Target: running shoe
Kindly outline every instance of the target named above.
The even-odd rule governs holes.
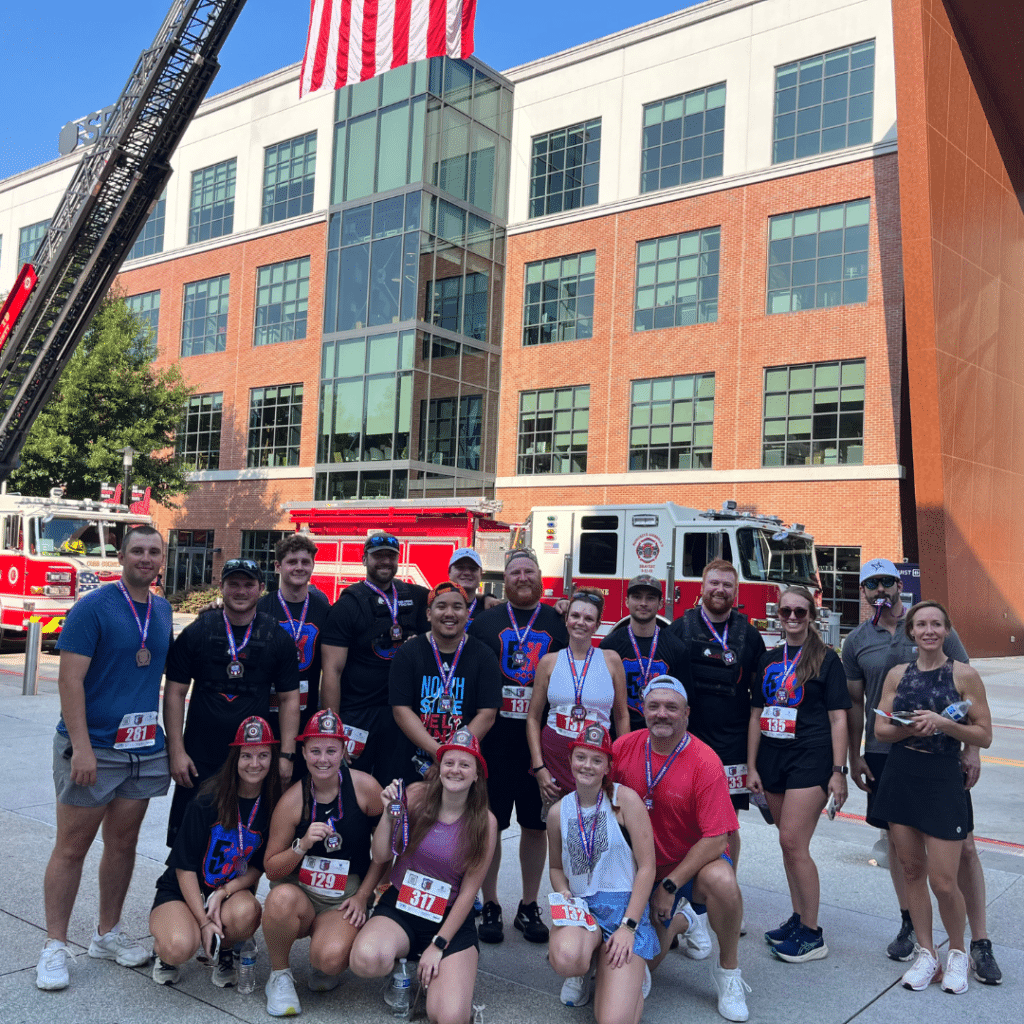
[[[265,986],[265,992],[267,1000],[266,1008],[269,1015],[277,1017],[298,1015],[301,1011],[301,1005],[297,995],[290,967],[279,971],[272,971]]]
[[[119,965],[127,967],[136,967],[147,963],[152,955],[144,946],[122,933],[120,921],[111,931],[102,936],[95,931],[88,950],[89,957],[115,960]]]
[[[329,975],[311,966],[307,979],[307,985],[310,990],[314,992],[326,992],[333,991],[341,983],[342,975]]]
[[[991,941],[988,938],[970,941],[970,957],[973,975],[979,981],[987,985],[998,985],[1002,983],[1002,973],[993,955]]]
[[[563,983],[560,994],[560,1000],[566,1007],[580,1007],[585,1005],[590,1001],[592,988],[592,978],[590,972],[583,976],[569,977]]]
[[[887,946],[887,954],[890,959],[900,962],[908,962],[914,958],[916,944],[916,937],[911,919],[908,914],[904,914],[898,936]]]
[[[683,953],[687,957],[694,960],[704,960],[711,954],[713,947],[712,941],[708,931],[706,914],[695,915],[689,928],[684,935]]]
[[[931,984],[940,980],[942,976],[942,970],[935,956],[930,952],[919,945],[916,949],[916,958],[913,964],[903,975],[901,981],[903,987],[915,991],[923,991]]]
[[[220,949],[217,963],[214,968],[212,975],[212,981],[214,985],[220,988],[234,987],[237,982],[237,971],[235,966],[233,949],[229,947]]]
[[[154,959],[152,970],[152,978],[155,983],[161,985],[168,985],[177,983],[180,979],[180,970],[178,966],[167,964],[157,956]]]
[[[942,990],[954,994],[964,994],[968,989],[968,975],[970,968],[970,961],[966,952],[958,949],[949,949],[947,961],[941,985]]]
[[[642,984],[642,997],[645,1001],[650,994],[652,983],[652,976],[650,970],[649,965],[645,963],[645,973],[644,980]]]
[[[787,938],[780,943],[771,947],[770,953],[778,959],[791,963],[800,963],[827,957],[828,949],[823,939],[822,928],[812,930],[801,923]]]
[[[69,986],[69,973],[68,969],[69,961],[73,959],[73,955],[66,945],[59,940],[48,940],[45,944],[39,958],[37,966],[37,986],[40,990],[49,991],[61,990]]]
[[[718,1011],[722,1017],[730,1021],[743,1022],[750,1018],[744,994],[752,989],[743,979],[739,968],[727,970],[716,964],[712,966],[711,976],[718,996]]]
[[[499,904],[492,901],[487,901],[482,908],[481,920],[477,926],[478,937],[481,941],[491,944],[496,944],[503,941],[503,927],[502,910]]]
[[[794,912],[789,919],[781,924],[778,928],[768,931],[764,933],[765,940],[769,945],[776,946],[788,939],[792,932],[800,927],[800,915]]]
[[[518,930],[522,931],[526,940],[533,943],[544,943],[548,941],[550,931],[541,918],[538,905],[535,901],[529,904],[520,902],[514,922],[514,927]]]

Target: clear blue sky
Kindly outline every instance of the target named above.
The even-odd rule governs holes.
[[[113,103],[142,50],[150,44],[170,4],[170,0],[49,0],[43,5],[22,5],[16,16],[9,1],[4,22],[0,83],[4,115],[0,129],[0,179],[56,157],[58,133],[64,124]],[[645,0],[625,5],[604,0],[570,0],[558,4],[547,0],[478,0],[476,56],[499,71],[695,4],[696,0]],[[309,16],[309,0],[248,0],[220,55],[221,69],[210,92],[216,94],[302,59]]]

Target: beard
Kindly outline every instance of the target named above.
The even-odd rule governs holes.
[[[701,601],[707,611],[717,614],[722,614],[730,610],[733,606],[733,602],[731,598],[715,594],[710,595],[702,595]]]
[[[542,591],[541,580],[532,581],[523,580],[506,587],[508,599],[515,605],[526,607],[533,607],[539,602]]]

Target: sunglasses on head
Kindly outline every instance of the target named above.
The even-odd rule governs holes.
[[[778,616],[783,619],[794,618],[798,620],[804,619],[808,614],[808,609],[804,607],[781,606],[777,610]]]
[[[240,559],[230,559],[224,563],[223,572],[226,573],[240,569],[244,569],[252,571],[260,571],[260,568],[254,560],[238,558]]]
[[[579,601],[583,601],[591,603],[600,608],[604,602],[596,595],[584,592],[577,592],[572,595],[570,599],[570,604]]]
[[[535,563],[537,562],[536,551],[532,548],[523,547],[510,549],[505,552],[505,561],[506,565],[515,558],[524,556]]]
[[[872,590],[882,587],[887,588],[894,586],[897,582],[897,578],[892,576],[883,576],[879,577],[873,577],[864,581],[863,585],[865,589]]]
[[[366,543],[366,548],[375,547],[383,547],[388,546],[397,548],[399,545],[397,538],[391,535],[378,534],[369,537]]]

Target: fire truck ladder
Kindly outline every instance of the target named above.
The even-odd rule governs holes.
[[[18,466],[18,454],[35,419],[43,408],[171,174],[169,160],[218,71],[217,55],[246,0],[174,0],[151,47],[142,53],[119,98],[104,133],[84,155],[32,260],[39,279],[0,356],[0,480],[5,478]]]

